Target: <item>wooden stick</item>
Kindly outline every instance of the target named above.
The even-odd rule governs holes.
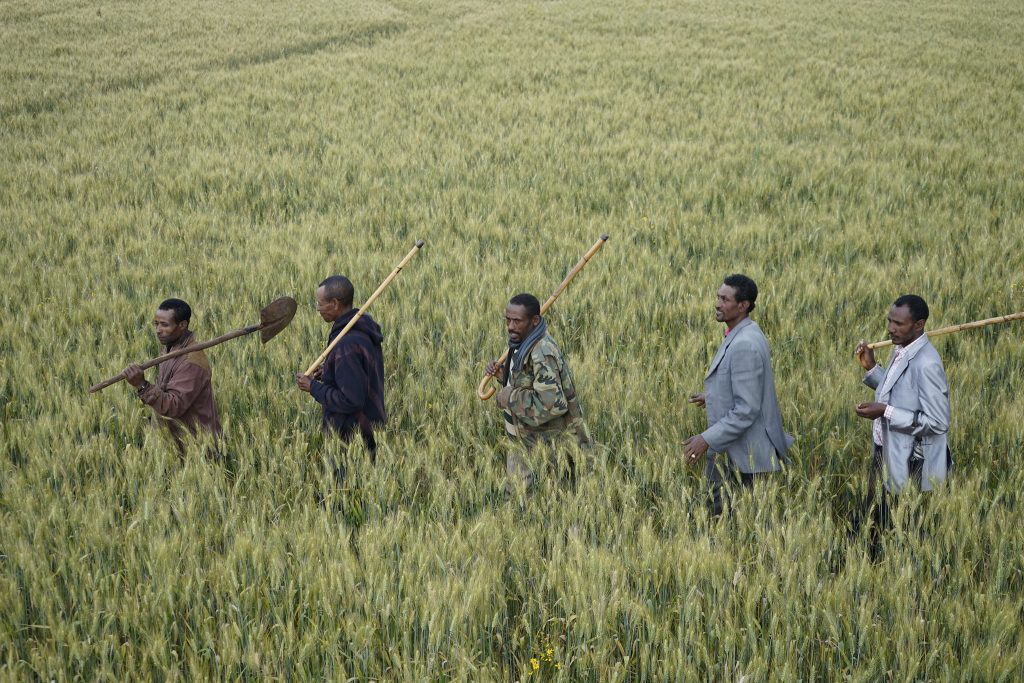
[[[144,370],[160,364],[168,360],[199,351],[215,346],[234,338],[260,330],[263,325],[259,324],[238,329],[202,343],[181,348],[141,363],[139,367]],[[127,375],[123,372],[89,388],[89,393],[94,393],[125,379]]]
[[[1024,312],[1020,312],[1011,314],[937,329],[925,332],[929,338],[971,329],[979,328],[994,324],[1014,321],[1024,319]],[[868,344],[868,348],[872,350],[892,345],[892,340],[885,340]]]
[[[563,293],[573,279],[585,266],[590,259],[601,249],[608,238],[608,234],[602,234],[598,240],[585,254],[546,301],[541,305],[540,314],[544,315],[557,298]],[[479,399],[487,401],[497,392],[495,388],[487,386],[494,377],[490,375],[485,375],[478,386],[477,394]],[[505,351],[497,361],[499,365],[503,364],[507,358],[508,352],[507,347]]]
[[[303,374],[310,376],[319,367],[323,364],[332,350],[351,329],[370,306],[390,283],[421,248],[424,244],[424,240],[417,240],[414,246],[411,250],[364,303],[357,312],[323,352]]]

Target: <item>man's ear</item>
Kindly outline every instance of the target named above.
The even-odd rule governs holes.
[[[177,326],[183,330],[184,331],[188,330],[190,320],[184,320],[177,323]]]
[[[532,327],[537,327],[540,323],[541,316],[539,315],[534,315],[531,322],[532,323]]]

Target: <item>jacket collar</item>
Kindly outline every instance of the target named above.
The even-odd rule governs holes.
[[[351,320],[359,310],[358,308],[352,307],[333,322],[332,327],[329,333],[329,340],[332,341],[335,337]]]
[[[918,339],[906,346],[904,352],[898,361],[894,362],[887,371],[879,396],[886,396],[890,393],[892,388],[900,377],[902,376],[909,366],[910,361],[916,357],[923,349],[930,345],[927,335],[923,334]]]
[[[705,380],[715,371],[724,357],[725,353],[728,348],[742,331],[755,324],[753,320],[747,317],[731,329],[721,344],[705,376]]]
[[[188,329],[174,344],[166,346],[166,353],[191,345],[194,340],[194,335],[192,331]]]

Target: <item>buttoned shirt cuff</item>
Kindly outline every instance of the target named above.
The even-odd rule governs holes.
[[[887,405],[883,414],[884,418],[887,420],[891,420],[892,415],[895,407],[891,405]]]

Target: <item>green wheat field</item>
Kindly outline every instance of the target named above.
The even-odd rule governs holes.
[[[887,307],[902,292],[925,296],[935,328],[1024,309],[1024,6],[1017,0],[772,0],[280,1],[0,0],[0,680],[710,681],[1015,681],[1024,677],[1024,322],[936,339],[950,379],[956,476],[939,494],[903,496],[881,560],[870,560],[865,535],[848,539],[849,519],[865,489],[871,427],[852,408],[872,396],[851,353],[857,339],[884,339]],[[682,462],[681,441],[704,428],[703,414],[684,399],[698,388],[723,331],[713,318],[714,291],[730,272],[749,273],[762,288],[754,316],[770,339],[785,427],[798,438],[791,468],[716,522],[704,510],[702,472]],[[532,453],[541,481],[533,495],[504,496],[505,439],[497,407],[474,396],[485,362],[502,352],[504,301],[521,290],[545,297],[603,232],[612,237],[548,315],[553,334],[567,353],[597,447],[595,468],[574,490]],[[284,294],[301,303],[293,324],[265,347],[251,336],[208,351],[226,437],[220,461],[194,444],[182,458],[148,422],[148,411],[123,383],[89,396],[87,387],[159,352],[149,321],[161,299],[177,295],[194,305],[192,327],[202,339],[257,322],[260,307]],[[293,380],[321,351],[328,329],[313,308],[316,283],[333,272],[351,276],[362,302],[419,239],[427,244],[371,309],[384,329],[389,414],[377,463],[320,435],[319,408]],[[348,465],[344,486],[334,486],[325,463],[335,457]]]

